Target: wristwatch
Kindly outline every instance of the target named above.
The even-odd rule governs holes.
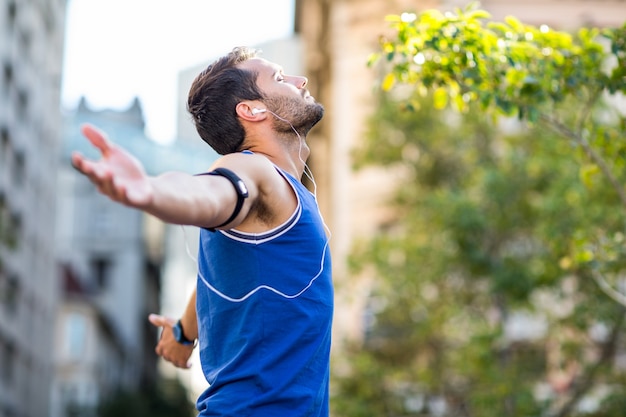
[[[186,345],[193,345],[195,341],[192,341],[186,338],[184,334],[182,325],[180,320],[178,320],[172,328],[173,334],[176,341],[181,344]]]

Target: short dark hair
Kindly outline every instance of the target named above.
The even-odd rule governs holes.
[[[236,105],[243,100],[262,100],[264,96],[256,84],[258,73],[235,67],[240,63],[259,55],[257,50],[245,47],[236,47],[228,54],[218,59],[199,74],[193,82],[188,95],[187,110],[191,115],[197,131],[202,139],[218,153],[222,155],[239,151],[245,137],[245,131],[236,114]]]

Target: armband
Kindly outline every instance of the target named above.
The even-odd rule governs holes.
[[[217,168],[210,172],[199,174],[197,175],[216,175],[224,177],[232,183],[237,194],[237,201],[232,214],[226,221],[219,225],[208,229],[209,230],[214,231],[218,228],[226,225],[234,220],[240,212],[243,206],[244,201],[249,195],[248,190],[242,179],[230,170],[225,168]]]

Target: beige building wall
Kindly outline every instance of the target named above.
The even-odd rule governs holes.
[[[311,93],[326,107],[326,117],[308,138],[313,148],[311,164],[318,178],[320,204],[333,233],[331,242],[336,290],[335,339],[333,344],[337,350],[345,339],[359,340],[361,333],[363,307],[371,287],[371,278],[351,276],[347,268],[347,258],[354,243],[375,233],[381,225],[393,215],[384,205],[394,186],[394,177],[401,174],[374,169],[368,169],[357,173],[353,172],[351,153],[360,143],[366,131],[367,118],[374,110],[373,103],[375,72],[366,66],[369,54],[377,50],[379,36],[388,30],[384,15],[435,8],[449,10],[467,5],[470,1],[450,0],[411,1],[407,0],[297,0],[297,27],[303,41],[304,73],[308,76]],[[511,14],[526,23],[537,25],[545,23],[558,29],[566,30],[586,24],[602,26],[617,26],[626,22],[626,0],[484,0],[480,7],[489,11],[495,20],[501,20]]]
[[[584,26],[608,27],[621,26],[626,20],[626,0],[620,0],[495,0],[484,0],[480,2],[481,8],[490,12],[494,20],[502,21],[507,14],[514,16],[525,23],[535,25],[545,24],[560,30],[569,30]],[[454,0],[448,0],[446,3],[462,8],[468,1]]]

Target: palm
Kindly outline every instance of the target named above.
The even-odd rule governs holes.
[[[152,195],[151,187],[143,167],[139,161],[123,149],[108,141],[102,132],[88,125],[83,127],[82,132],[92,144],[101,151],[102,158],[97,161],[90,161],[77,154],[73,155],[73,163],[76,168],[88,177],[92,182],[98,186],[99,191],[117,201],[136,207],[141,207],[146,205],[151,201]]]

